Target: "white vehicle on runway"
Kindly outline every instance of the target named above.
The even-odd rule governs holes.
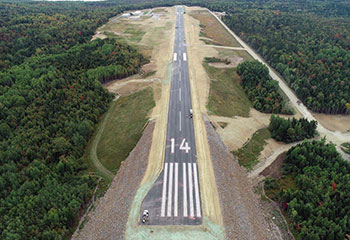
[[[193,116],[193,112],[191,108],[189,111],[189,117],[192,118]]]

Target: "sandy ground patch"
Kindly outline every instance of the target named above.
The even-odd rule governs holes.
[[[108,38],[107,37],[107,36],[98,31],[97,31],[95,35],[92,37],[91,41],[97,39],[97,38],[102,39]]]
[[[121,96],[125,96],[140,90],[150,85],[161,82],[160,81],[160,79],[156,78],[153,78],[149,79],[131,79],[117,80],[108,84],[109,85],[105,86],[109,91]]]
[[[316,119],[318,121],[326,128],[332,131],[349,132],[350,130],[350,115],[332,115],[316,113],[313,113],[313,115]]]
[[[267,142],[267,143],[264,148],[261,152],[258,161],[259,159],[259,163],[260,162],[270,156],[276,151],[274,150],[281,148],[281,147],[286,145],[285,143],[276,141],[277,140],[272,139],[268,139]]]
[[[248,141],[257,130],[268,127],[270,120],[271,114],[267,114],[259,112],[252,108],[249,114],[249,118],[242,117],[238,116],[232,118],[213,115],[208,116],[210,120],[216,128],[216,130],[226,145],[231,151],[235,151],[243,146],[244,143]],[[274,143],[270,143],[265,146],[266,149],[266,153],[273,150],[274,147],[278,147],[281,145]],[[219,122],[227,123],[226,127],[221,129]],[[293,117],[288,115],[279,115],[279,116],[287,119]]]

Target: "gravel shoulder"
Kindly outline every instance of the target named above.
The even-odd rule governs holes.
[[[219,195],[226,235],[227,239],[238,239],[242,240],[247,239],[282,239],[278,229],[272,222],[268,220],[269,216],[265,215],[261,210],[261,206],[257,197],[253,192],[253,188],[246,174],[244,169],[240,167],[237,161],[223,142],[212,126],[209,121],[205,122],[210,150]]]
[[[86,240],[107,239],[124,239],[124,235],[127,221],[130,210],[131,204],[135,196],[144,175],[147,166],[150,149],[152,142],[152,137],[155,124],[152,120],[147,126],[141,138],[126,160],[122,163],[118,172],[105,195],[98,202],[94,210],[87,215],[87,222],[81,230],[73,235],[72,239]]]

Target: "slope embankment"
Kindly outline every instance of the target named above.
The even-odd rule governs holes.
[[[241,239],[239,240],[250,239],[281,239],[278,228],[268,218],[261,209],[262,209],[256,195],[253,192],[253,188],[244,169],[239,166],[238,162],[221,139],[212,126],[209,121],[205,121],[206,128],[210,149],[210,153],[213,165],[220,201],[225,229],[227,239]]]
[[[122,163],[118,172],[105,195],[99,201],[94,211],[88,214],[87,221],[83,228],[73,235],[72,239],[86,240],[107,239],[124,239],[124,233],[130,210],[131,204],[135,196],[137,190],[144,176],[145,170],[147,166],[150,149],[152,143],[152,139],[155,122],[151,121],[147,126],[141,138],[126,160]]]

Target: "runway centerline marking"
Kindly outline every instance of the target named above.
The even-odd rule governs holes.
[[[167,215],[169,217],[171,216],[172,204],[172,192],[173,176],[173,163],[170,163],[169,178],[168,196],[168,200]]]
[[[179,88],[179,100],[181,103],[181,88]]]
[[[175,148],[175,139],[173,138],[171,138],[171,152],[173,155]]]
[[[165,209],[166,193],[167,177],[167,173],[168,163],[165,163],[164,173],[163,184],[162,196],[161,209],[161,217],[164,217],[165,215]]]
[[[181,110],[179,113],[179,130],[181,133]]]

